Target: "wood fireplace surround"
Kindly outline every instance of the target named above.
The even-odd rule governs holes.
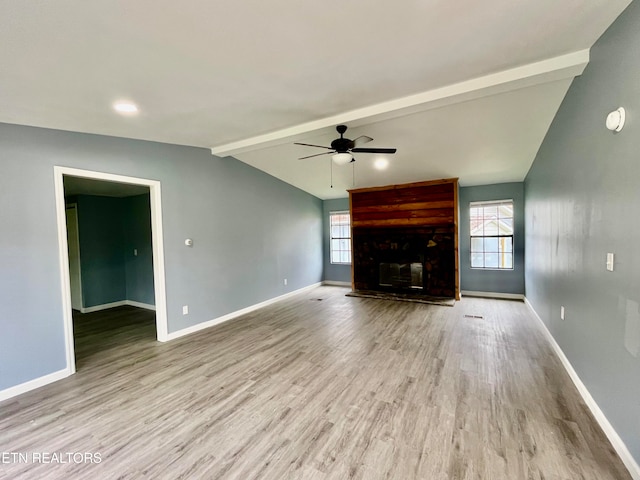
[[[460,299],[458,260],[458,178],[349,190],[352,236],[352,290],[357,291],[376,291],[411,294],[417,296],[444,297]]]

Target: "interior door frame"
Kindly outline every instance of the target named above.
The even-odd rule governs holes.
[[[81,261],[79,249],[79,229],[78,210],[78,206],[76,202],[72,202],[74,203],[65,204],[65,222],[66,220],[66,210],[75,210],[76,228],[76,245],[78,246],[78,250],[77,254],[78,258],[78,272],[77,272],[79,279],[78,291],[80,303],[80,312],[84,306],[82,287],[82,280]],[[67,234],[67,242],[68,240],[68,225],[66,222]],[[71,303],[73,309],[73,297]],[[71,278],[71,271],[70,276]]]
[[[161,198],[161,181],[154,180],[60,166],[54,166],[55,197],[57,221],[61,286],[67,365],[68,374],[76,373],[70,286],[70,279],[66,221],[66,210],[63,179],[64,175],[122,183],[140,185],[149,187],[150,192],[152,242],[154,279],[155,304],[157,341],[168,342],[168,324],[166,302],[166,289]]]

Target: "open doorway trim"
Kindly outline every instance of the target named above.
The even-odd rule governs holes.
[[[94,171],[83,170],[69,167],[54,166],[55,194],[58,234],[59,254],[65,339],[68,375],[76,372],[74,346],[68,253],[63,175],[115,182],[148,186],[150,190],[151,220],[155,300],[156,306],[156,322],[157,340],[163,342],[168,341],[168,325],[166,303],[166,290],[164,260],[161,198],[161,185],[159,181]]]
[[[75,226],[74,244],[75,248],[74,256],[77,256],[77,271],[78,283],[76,291],[79,297],[75,299],[79,302],[78,308],[83,314],[83,303],[82,280],[81,268],[79,250],[79,239],[78,216],[78,206],[76,202],[65,205],[65,214],[72,210],[74,211],[76,225]],[[70,281],[71,299],[71,305],[74,309],[74,290],[72,287],[74,282],[72,280],[73,276],[71,258],[69,258]],[[67,237],[68,247],[68,253],[73,251],[69,241],[70,236],[69,233],[69,219],[67,215],[66,220]]]

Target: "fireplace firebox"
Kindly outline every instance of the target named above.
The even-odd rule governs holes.
[[[407,263],[403,264],[395,263],[388,263],[384,262],[379,264],[379,286],[384,287],[390,287],[414,290],[421,290],[424,288],[423,283],[423,265],[420,263]]]

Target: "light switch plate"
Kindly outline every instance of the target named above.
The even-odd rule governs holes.
[[[608,271],[613,271],[614,269],[614,253],[607,253],[607,256],[606,267]]]

